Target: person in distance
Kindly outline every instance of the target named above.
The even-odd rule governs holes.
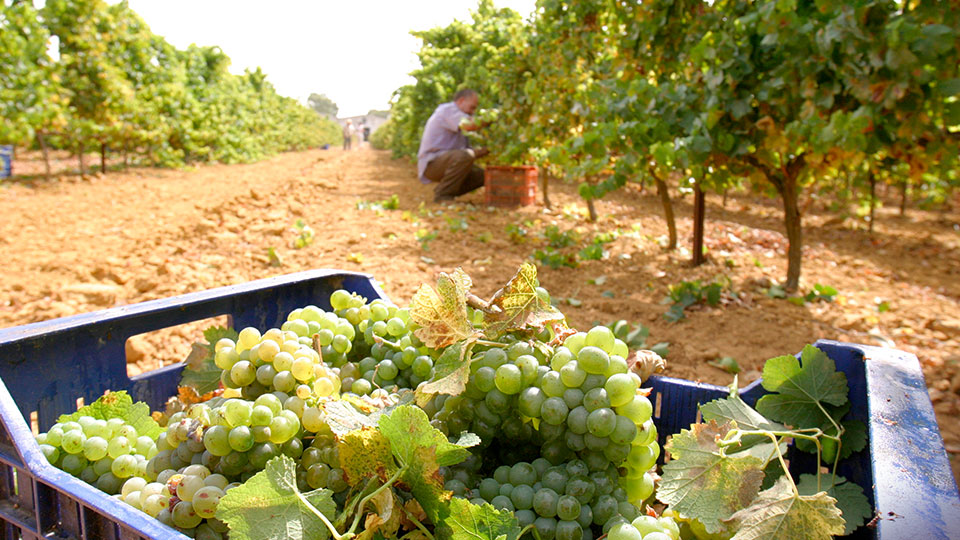
[[[473,121],[472,116],[477,107],[479,99],[477,92],[471,89],[463,89],[454,94],[452,101],[439,105],[432,114],[425,125],[418,153],[418,174],[422,183],[436,182],[434,201],[439,202],[452,200],[458,196],[472,191],[484,185],[484,170],[474,164],[475,160],[489,154],[487,149],[472,149],[463,131],[475,131],[482,127]]]

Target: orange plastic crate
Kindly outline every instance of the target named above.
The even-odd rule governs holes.
[[[485,169],[485,203],[489,205],[508,207],[531,205],[535,203],[538,178],[538,171],[536,167],[530,166],[490,166]]]

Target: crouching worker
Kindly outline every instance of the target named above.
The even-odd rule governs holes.
[[[472,116],[478,106],[478,94],[472,89],[462,89],[455,94],[452,102],[444,103],[438,106],[426,123],[418,153],[418,172],[421,182],[426,183],[436,182],[434,201],[439,202],[452,200],[458,196],[472,191],[484,185],[484,170],[474,165],[474,161],[490,153],[485,149],[474,149],[469,147],[469,142],[462,131],[474,131],[480,128],[473,120]]]

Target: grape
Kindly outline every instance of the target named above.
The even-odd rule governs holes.
[[[247,426],[251,425],[252,410],[253,408],[250,402],[242,399],[230,399],[223,404],[224,416],[230,427]]]
[[[580,513],[581,505],[580,501],[575,497],[571,495],[563,495],[559,497],[557,505],[557,517],[562,520],[574,520],[578,518]]]
[[[351,390],[354,393],[358,395],[365,395],[370,393],[372,389],[372,384],[368,380],[364,379],[358,379],[353,382]]]
[[[562,396],[566,388],[562,380],[560,372],[555,371],[550,371],[543,376],[540,383],[541,388],[547,397],[557,397]]]
[[[550,368],[558,372],[565,364],[575,359],[574,355],[566,346],[561,346],[556,349],[550,361]]]
[[[127,454],[116,458],[111,465],[111,473],[119,479],[127,478],[133,475],[137,467],[137,461],[134,456]]]
[[[203,436],[203,442],[205,449],[215,456],[227,456],[231,451],[231,447],[229,443],[229,436],[230,430],[224,426],[212,426],[206,429]]]
[[[587,476],[577,476],[572,478],[566,485],[564,494],[569,495],[574,497],[583,504],[588,504],[594,497],[596,488],[593,482]]]
[[[294,361],[292,353],[286,351],[282,351],[274,357],[272,364],[274,369],[278,372],[291,371]]]
[[[587,346],[579,351],[577,361],[578,363],[585,372],[593,374],[604,374],[608,368],[609,362],[609,358],[608,354],[598,347],[591,346]]]
[[[535,494],[535,490],[530,485],[522,484],[516,486],[511,493],[511,499],[516,509],[523,510],[532,508],[533,500]]]
[[[523,415],[532,418],[539,418],[541,409],[543,403],[547,397],[543,391],[539,388],[531,386],[523,390],[518,397],[517,404],[518,411]]]
[[[638,431],[636,425],[628,418],[624,416],[616,415],[616,424],[614,429],[609,436],[612,443],[619,444],[630,444],[636,437]]]
[[[387,381],[391,381],[395,379],[399,373],[399,369],[392,360],[387,359],[380,362],[377,369],[380,376]]]
[[[414,374],[418,377],[425,379],[429,378],[430,375],[433,368],[433,362],[429,356],[418,356],[414,361],[411,368]]]
[[[132,477],[122,484],[121,493],[122,497],[127,497],[130,493],[137,492],[139,493],[146,485],[147,483],[145,479],[137,477]]]
[[[253,405],[258,406],[262,405],[268,407],[272,412],[274,416],[280,413],[282,409],[282,403],[276,395],[272,394],[265,394],[260,396],[254,401]]]
[[[563,493],[566,487],[568,476],[564,468],[558,467],[551,467],[545,471],[542,477],[543,486],[559,493]]]
[[[532,485],[537,479],[537,473],[535,468],[530,463],[520,462],[511,467],[508,476],[509,482],[514,485]]]
[[[557,397],[550,397],[544,401],[541,407],[541,417],[546,423],[558,426],[566,421],[569,410],[565,402],[561,399]]]
[[[617,374],[629,374],[629,367],[625,357],[614,354],[609,355],[609,365],[604,375],[607,377]]]
[[[479,489],[480,495],[484,500],[490,501],[499,494],[499,482],[493,478],[485,478],[480,482]]]
[[[508,496],[502,495],[498,495],[491,500],[490,504],[499,510],[506,510],[512,512],[515,510],[512,500]]]
[[[634,395],[631,401],[624,405],[616,407],[616,412],[629,418],[639,425],[644,423],[650,419],[653,411],[652,405],[647,397],[638,395]]]
[[[241,425],[230,430],[228,436],[228,441],[230,448],[238,452],[245,452],[251,449],[254,444],[254,438],[249,427]]]
[[[205,486],[202,476],[188,475],[185,474],[176,487],[176,493],[177,497],[184,501],[192,501],[196,492]]]
[[[584,529],[588,529],[592,523],[593,519],[593,514],[592,510],[590,506],[582,503],[580,512],[576,520],[581,526]]]
[[[564,391],[562,397],[564,401],[570,409],[574,408],[581,405],[584,396],[584,392],[577,388],[569,388]]]
[[[59,453],[58,457],[62,457],[61,468],[67,472],[75,476],[79,476],[89,465],[90,461],[82,455],[78,454],[67,454]]]
[[[654,488],[654,482],[653,478],[649,473],[645,473],[638,478],[632,478],[628,477],[624,480],[629,502],[638,503],[644,501],[652,495]]]
[[[633,520],[632,524],[642,536],[653,532],[662,532],[662,528],[657,517],[642,515]]]
[[[522,382],[524,386],[528,386],[534,383],[537,377],[540,365],[536,357],[526,354],[517,358],[514,363],[520,370],[522,374]]]
[[[588,414],[587,421],[587,428],[590,434],[600,438],[609,436],[616,427],[616,414],[612,409],[606,408],[600,408]]]
[[[655,442],[657,438],[657,429],[652,419],[649,419],[638,427],[638,434],[631,444],[636,445],[646,445]]]
[[[668,534],[664,532],[651,532],[643,537],[643,540],[673,540],[673,538]]]
[[[493,479],[500,484],[509,483],[509,478],[511,467],[506,465],[501,465],[495,469]]]
[[[643,537],[639,531],[630,523],[620,523],[612,526],[607,534],[607,540],[643,540]]]
[[[587,375],[586,371],[581,368],[578,361],[571,361],[563,366],[560,371],[560,377],[563,384],[568,388],[577,388],[582,385]]]
[[[510,395],[518,393],[522,387],[522,380],[523,376],[520,368],[513,364],[507,363],[497,367],[495,374],[495,385],[503,394]]]
[[[395,317],[388,320],[386,324],[386,330],[390,335],[395,337],[400,335],[406,332],[406,323],[399,318]]]
[[[615,342],[616,339],[612,331],[607,326],[596,326],[587,332],[584,345],[589,346],[597,347],[609,353],[614,350]]]
[[[250,426],[268,426],[274,415],[273,410],[264,405],[257,405],[252,408],[250,419]]]
[[[193,494],[192,505],[195,512],[202,518],[210,518],[214,517],[219,500],[223,497],[224,493],[221,488],[213,486],[205,486],[200,488]]]
[[[557,523],[555,540],[582,540],[583,534],[583,529],[578,522],[571,520],[562,520]]]
[[[83,456],[90,461],[96,461],[106,456],[108,449],[108,441],[100,436],[94,436],[85,440],[83,444]]]
[[[593,523],[596,525],[603,525],[608,521],[615,516],[618,511],[618,504],[615,498],[608,494],[598,496],[591,506],[593,511],[594,517]]]
[[[299,381],[305,382],[313,378],[314,370],[314,364],[312,358],[304,356],[298,356],[293,362],[290,370],[292,375]]]
[[[554,540],[556,533],[557,521],[551,517],[540,517],[533,523],[539,535],[540,540]]]
[[[539,516],[546,517],[554,517],[557,513],[557,508],[560,497],[555,490],[546,487],[539,490],[534,494],[532,502],[532,508]]]
[[[661,516],[658,520],[664,532],[674,540],[680,540],[680,531],[679,526],[675,520],[671,517]]]
[[[237,347],[240,351],[252,348],[255,345],[259,343],[261,336],[260,331],[253,327],[247,327],[240,331],[237,341]]]
[[[82,429],[72,429],[63,434],[60,446],[63,450],[70,454],[75,454],[79,453],[83,450],[86,439]],[[128,443],[125,438],[123,441]]]
[[[510,412],[512,403],[510,396],[495,388],[486,394],[485,401],[486,405],[492,412],[504,415]]]
[[[601,408],[611,407],[607,392],[604,388],[595,388],[590,390],[584,395],[583,402],[584,407],[585,407],[589,413]]]
[[[515,517],[517,518],[519,526],[522,528],[526,527],[529,525],[533,524],[537,517],[535,513],[531,510],[527,509],[523,509],[515,511]]]
[[[171,513],[172,523],[178,527],[188,529],[195,527],[200,524],[203,518],[197,514],[190,502],[186,501],[181,501],[174,506]]]
[[[609,377],[604,387],[610,400],[610,404],[615,407],[624,406],[632,401],[637,389],[637,383],[628,375],[623,373],[619,373]]]
[[[587,334],[584,332],[578,332],[566,338],[563,345],[569,349],[572,354],[577,355],[582,348],[584,347]]]

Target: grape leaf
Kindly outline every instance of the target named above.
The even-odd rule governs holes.
[[[783,356],[770,359],[764,364],[762,384],[767,391],[779,393],[763,396],[757,403],[757,411],[766,417],[799,428],[817,427],[828,421],[820,407],[823,403],[838,406],[844,405],[848,399],[848,388],[845,374],[836,370],[834,362],[825,353],[808,344],[801,353],[802,366],[794,356]]]
[[[296,461],[286,456],[280,456],[267,462],[264,470],[257,473],[242,485],[228,491],[218,504],[216,517],[229,525],[231,540],[288,540],[325,539],[330,536],[328,528],[314,511],[322,512],[328,520],[332,520],[336,511],[336,505],[332,498],[332,492],[326,489],[318,489],[304,494],[299,491],[296,480]]]
[[[138,435],[146,435],[155,440],[163,430],[151,415],[150,408],[146,403],[140,402],[135,403],[126,391],[120,391],[114,392],[108,391],[93,403],[80,408],[77,412],[69,415],[62,415],[58,418],[58,422],[76,421],[80,416],[90,416],[94,418],[105,420],[112,418],[120,418],[136,429]]]
[[[727,520],[737,532],[731,540],[770,540],[786,538],[802,538],[810,540],[831,540],[832,535],[842,535],[844,531],[844,521],[836,504],[836,500],[823,492],[810,496],[799,495],[795,493],[789,479],[785,476],[779,479],[773,487],[760,493],[751,505],[738,511]]]
[[[489,504],[479,505],[474,504],[465,499],[455,497],[450,500],[449,513],[441,523],[437,530],[442,538],[452,540],[516,540],[521,530],[519,523],[513,513],[505,510],[497,510]]]
[[[468,316],[466,296],[472,284],[470,277],[459,267],[451,274],[439,273],[436,289],[427,284],[422,284],[414,295],[410,305],[410,318],[421,327],[414,331],[415,335],[429,347],[439,349],[473,336],[477,333]]]
[[[554,321],[563,321],[564,315],[549,303],[549,299],[543,298],[536,292],[539,285],[536,266],[530,263],[523,263],[516,274],[490,301],[490,305],[500,309],[487,312],[484,318],[485,332],[488,337],[494,338],[512,330],[542,330],[547,322]]]
[[[468,351],[472,348],[473,338],[461,343],[457,343],[446,348],[438,359],[434,370],[435,374],[430,381],[416,389],[417,404],[422,407],[435,395],[440,394],[458,395],[463,392],[470,377],[470,366],[471,360]]]
[[[235,342],[237,341],[239,334],[231,327],[211,326],[204,330],[203,333],[204,338],[210,346],[211,351],[213,352],[213,348],[220,339],[227,338]]]
[[[339,436],[338,445],[340,466],[344,471],[345,479],[349,485],[354,486],[368,478],[377,477],[384,483],[395,473],[397,468],[392,455],[389,442],[379,431],[371,427],[365,427]]]
[[[202,395],[220,388],[222,370],[215,363],[211,345],[193,342],[191,351],[184,362],[185,366],[182,372],[180,386],[193,388],[197,394]]]
[[[336,435],[341,436],[364,427],[375,427],[376,423],[367,416],[346,402],[339,400],[332,400],[323,402],[319,406],[325,413],[325,419],[332,432]]]
[[[443,490],[444,479],[438,467],[454,465],[465,459],[471,454],[466,448],[458,444],[450,443],[440,431],[430,425],[426,413],[419,407],[404,405],[381,417],[379,421],[380,430],[389,442],[392,453],[404,470],[400,480],[407,486],[432,522],[437,523],[447,510],[446,503],[453,493]],[[465,442],[474,444],[475,440],[460,438]]]
[[[873,515],[872,509],[868,500],[861,487],[855,483],[849,482],[842,476],[837,476],[835,485],[827,489],[821,489],[836,500],[836,505],[840,510],[845,522],[844,536],[849,535]],[[817,476],[812,474],[805,474],[800,476],[797,488],[800,495],[814,495],[820,491],[817,486]],[[830,478],[829,474],[823,476],[824,482],[828,482]]]
[[[413,449],[420,447],[436,447],[436,459],[439,466],[450,466],[461,462],[471,455],[466,448],[479,442],[479,438],[462,437],[463,445],[449,442],[446,436],[431,425],[425,412],[418,407],[407,405],[396,408],[388,415],[381,417],[379,423],[380,430],[389,442],[391,450],[402,465],[409,464],[411,460]]]
[[[738,427],[745,430],[757,430],[778,431],[786,429],[783,425],[770,421],[741,399],[738,394],[734,394],[729,397],[715,400],[701,405],[700,410],[704,421],[716,420],[720,423],[735,421]]]
[[[764,477],[765,460],[747,453],[735,454],[722,454],[716,442],[737,426],[735,421],[720,425],[715,421],[701,424],[693,424],[690,429],[673,436],[664,448],[670,452],[671,460],[663,466],[663,475],[657,498],[684,516],[701,521],[708,533],[715,533],[724,528],[721,521],[731,516],[735,511],[748,505],[757,494]]]

